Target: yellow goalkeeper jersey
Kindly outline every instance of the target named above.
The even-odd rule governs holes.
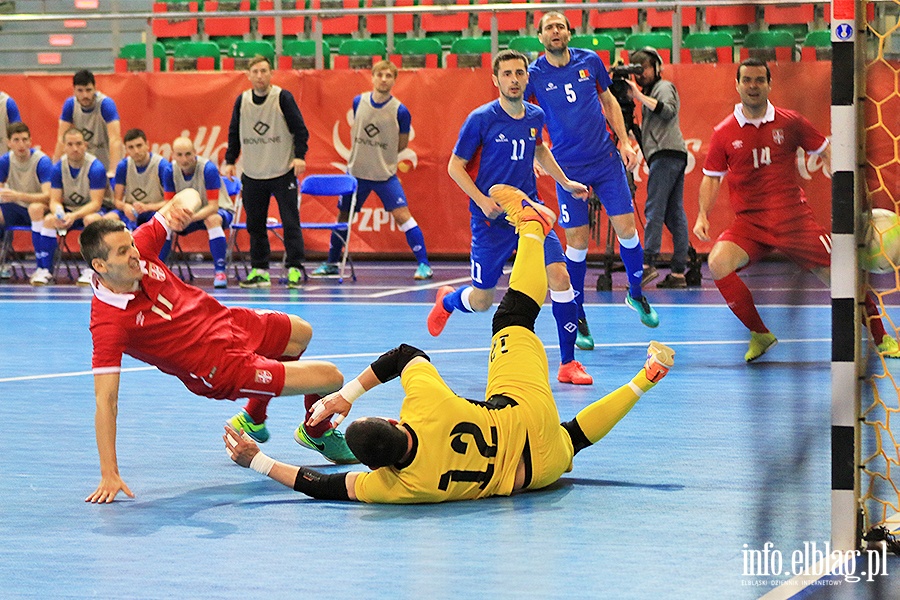
[[[447,386],[431,362],[422,362],[407,367],[402,373],[401,382],[406,394],[400,412],[400,423],[411,432],[413,439],[412,452],[404,464],[360,474],[354,484],[358,500],[375,503],[420,503],[482,498],[495,495],[510,495],[513,490],[516,470],[526,442],[526,427],[518,413],[523,407],[514,405],[496,408],[459,397]]]

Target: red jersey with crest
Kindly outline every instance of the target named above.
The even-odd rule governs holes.
[[[245,363],[264,347],[283,348],[290,330],[288,317],[275,313],[285,322],[286,330],[278,333],[274,342],[262,323],[255,322],[268,316],[246,309],[225,307],[209,294],[180,280],[157,257],[168,234],[159,214],[134,232],[135,244],[140,253],[143,276],[137,290],[129,294],[117,294],[106,288],[94,277],[90,328],[93,341],[93,374],[116,373],[120,371],[122,355],[127,354],[178,377],[195,393],[216,398],[230,398],[246,394],[246,382],[235,376],[232,366],[235,362]],[[279,391],[278,385],[283,383],[283,365],[263,358],[271,366],[262,381],[257,375],[257,383],[277,387],[264,395],[270,397]]]
[[[809,153],[820,153],[827,145],[827,140],[805,117],[793,111],[774,107],[770,102],[765,116],[758,120],[748,121],[741,111],[741,104],[737,104],[733,113],[715,127],[703,170],[704,175],[715,177],[727,176],[732,210],[737,214],[794,207],[806,203],[806,197],[800,185],[800,178],[797,166],[797,149],[802,148]]]

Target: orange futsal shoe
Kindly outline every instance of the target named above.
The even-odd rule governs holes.
[[[540,223],[544,231],[544,236],[548,235],[556,221],[556,214],[549,208],[532,200],[522,191],[515,187],[503,184],[496,184],[490,188],[489,193],[491,198],[507,211],[507,220],[519,229],[520,225],[525,222],[534,221]]]
[[[442,332],[447,322],[451,315],[451,312],[446,310],[443,305],[443,300],[445,296],[453,292],[454,288],[450,286],[443,286],[438,289],[435,303],[428,316],[427,321],[428,330],[430,334],[435,337],[439,336]]]
[[[651,341],[648,347],[647,354],[647,358],[644,367],[647,379],[652,383],[656,383],[662,379],[667,374],[674,363],[674,359],[675,351],[669,347],[657,341]]]
[[[583,366],[580,362],[574,360],[560,365],[557,377],[558,381],[564,383],[568,383],[578,385],[592,385],[593,379],[585,370]]]

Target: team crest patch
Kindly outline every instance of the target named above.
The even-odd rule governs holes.
[[[271,383],[273,379],[273,376],[271,372],[267,370],[256,370],[255,378],[255,382],[266,385]]]
[[[161,281],[165,281],[166,277],[163,269],[159,266],[152,263],[148,263],[148,273],[150,277],[156,280]]]
[[[530,128],[530,136],[531,138],[535,138],[537,134],[537,129],[535,128]]]
[[[588,79],[590,75],[588,70],[586,69],[580,69],[578,73],[579,75],[579,80],[583,80]]]
[[[783,129],[775,129],[773,132],[773,139],[776,144],[780,145],[784,142],[785,138]]]
[[[741,140],[734,140],[732,143],[734,149],[739,149],[743,147],[743,141]]]

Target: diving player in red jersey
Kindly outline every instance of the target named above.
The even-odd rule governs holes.
[[[97,406],[95,424],[102,480],[87,502],[112,502],[120,491],[135,496],[119,475],[116,453],[116,419],[122,354],[128,354],[179,378],[193,393],[216,399],[249,398],[245,410],[230,421],[260,442],[269,438],[264,426],[267,403],[277,395],[324,394],[340,389],[344,377],[332,363],[317,361],[297,361],[311,339],[312,327],[297,316],[274,312],[225,307],[206,292],[182,282],[157,257],[170,231],[184,229],[201,203],[199,194],[191,188],[178,193],[132,236],[121,221],[102,219],[86,227],[80,238],[82,253],[94,272],[90,328],[93,341],[92,365]],[[339,433],[329,429],[331,446],[342,445],[345,453],[329,458],[336,462],[356,462]]]
[[[738,67],[736,88],[741,98],[733,113],[715,127],[703,171],[704,175],[699,192],[699,211],[693,231],[703,241],[710,240],[708,213],[713,205],[723,177],[728,176],[729,193],[736,220],[718,237],[709,255],[708,264],[717,287],[733,312],[752,333],[745,359],[748,363],[760,357],[777,343],[777,339],[764,324],[756,308],[750,290],[735,272],[777,250],[826,283],[830,282],[831,239],[828,231],[816,221],[800,185],[796,164],[797,148],[819,155],[826,166],[830,165],[830,144],[801,114],[773,106],[768,100],[771,84],[771,73],[766,63],[757,59],[747,59]],[[880,318],[870,320],[870,327],[881,352],[889,357],[900,358],[900,349],[894,336],[887,336]],[[874,316],[879,313],[872,298],[866,297],[868,315]]]

